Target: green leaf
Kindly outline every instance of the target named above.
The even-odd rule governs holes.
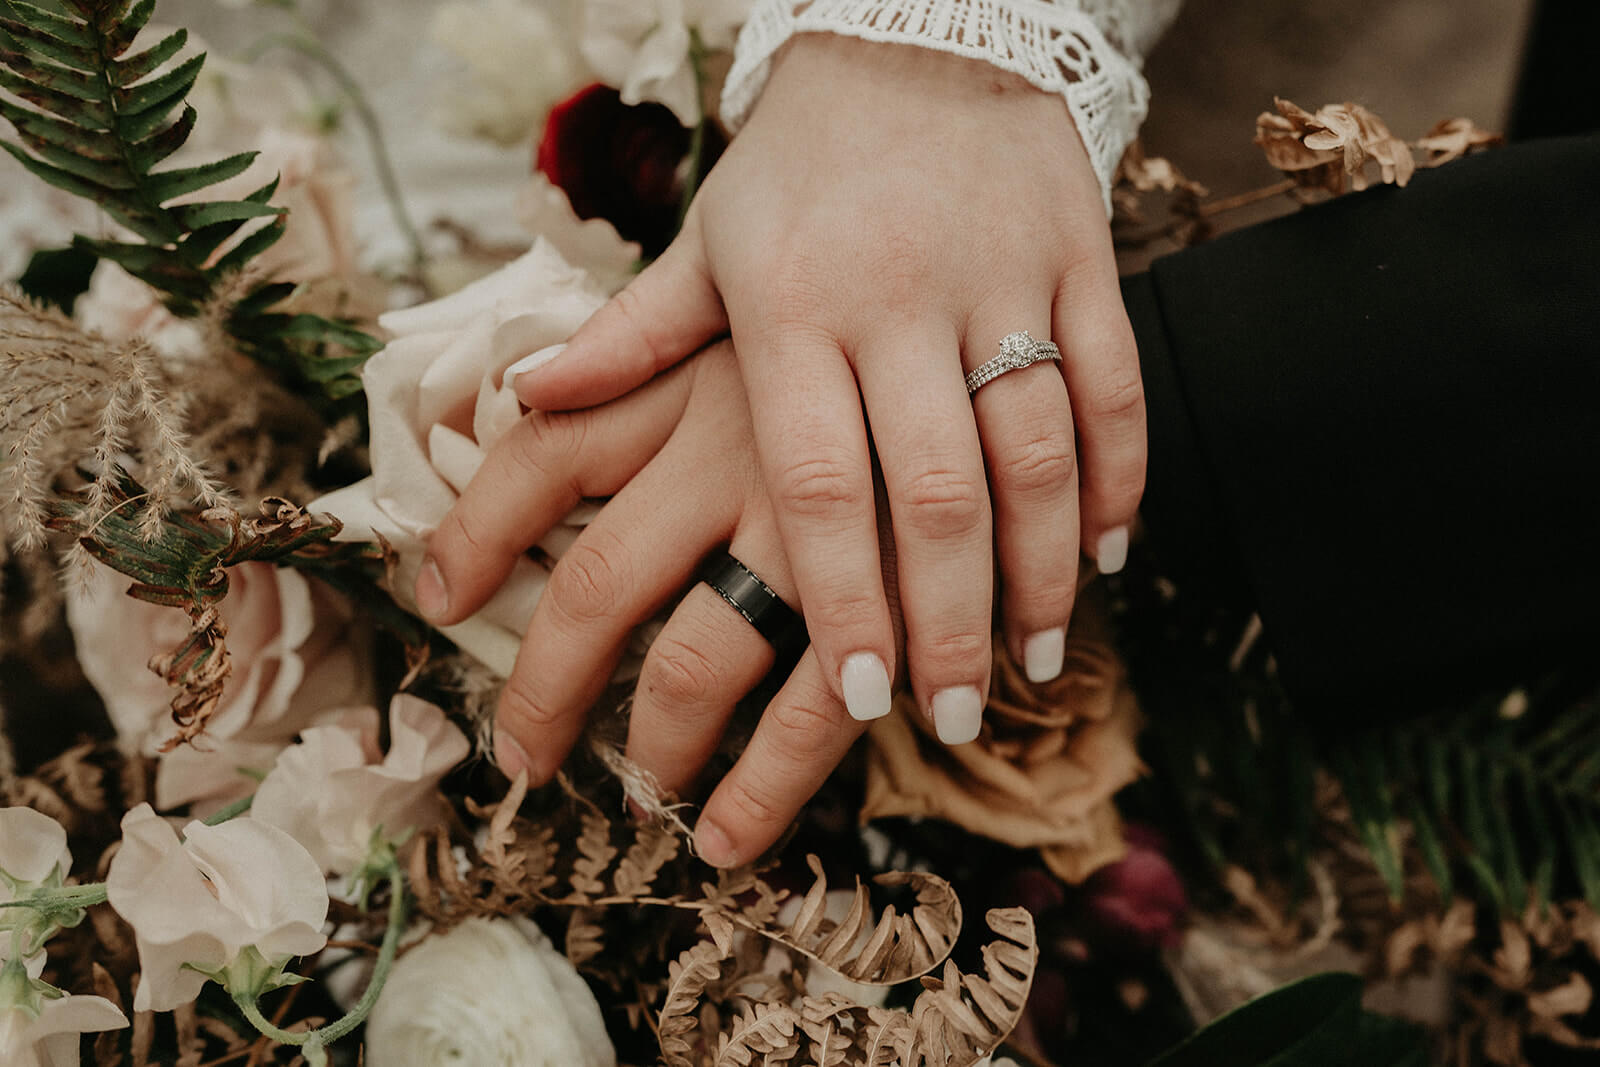
[[[168,72],[130,87],[114,90],[113,98],[119,118],[127,120],[154,112],[164,116],[189,93],[204,64],[207,54],[201,53],[186,60]]]
[[[30,81],[14,72],[0,63],[0,87],[48,113],[70,119],[86,129],[109,130],[113,123],[113,112],[108,102],[101,100],[85,100]]]
[[[6,118],[29,145],[43,145],[69,149],[92,160],[120,163],[122,146],[116,137],[105,131],[86,129],[79,125],[42,112],[27,110],[0,97],[0,115]]]
[[[130,47],[138,34],[149,22],[155,10],[155,0],[138,0],[125,7],[118,19],[114,23],[107,39],[107,50],[113,56],[120,56]]]
[[[1354,974],[1328,973],[1310,976],[1257,998],[1220,1018],[1151,1063],[1150,1067],[1325,1067],[1358,1063],[1365,1067],[1426,1067],[1422,1033],[1403,1022],[1363,1011],[1360,1004],[1362,981]]]
[[[67,69],[54,64],[35,61],[20,51],[13,49],[0,47],[0,62],[27,81],[81,102],[100,103],[104,102],[105,86],[95,75]]]
[[[70,316],[78,298],[87,291],[98,260],[93,254],[81,249],[70,247],[62,249],[47,249],[36,252],[18,283],[23,292],[35,300],[56,307]]]
[[[218,279],[241,268],[280,240],[286,228],[286,220],[280,219],[250,234],[208,270],[212,278]]]
[[[92,69],[98,57],[94,49],[73,43],[61,33],[56,32],[56,26],[43,21],[30,25],[0,15],[0,29],[14,45],[40,59],[56,63],[73,70]],[[58,22],[63,28],[71,23],[63,19]]]
[[[186,229],[197,230],[222,223],[247,221],[253,219],[284,215],[287,209],[248,202],[221,201],[223,202],[198,203],[178,206],[172,209],[174,214]]]
[[[148,172],[183,146],[192,132],[197,120],[197,111],[186,105],[179,118],[156,132],[132,144],[128,154],[132,166],[141,173]]]
[[[8,0],[4,8],[15,19],[70,44],[93,53],[96,48],[96,41],[89,26],[84,22],[54,13],[21,0]]]
[[[147,184],[155,201],[162,204],[237,176],[245,172],[258,156],[258,152],[252,151],[234,155],[212,163],[157,173],[149,175]]]
[[[179,29],[153,46],[129,58],[115,61],[111,65],[112,83],[120,88],[127,88],[154,73],[180,52],[188,40],[187,30]]]

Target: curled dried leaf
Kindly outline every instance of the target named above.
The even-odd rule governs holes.
[[[1266,112],[1258,116],[1255,143],[1262,148],[1270,165],[1290,176],[1302,189],[1326,191],[1335,195],[1366,188],[1372,182],[1368,174],[1368,163],[1376,163],[1382,183],[1405,186],[1415,171],[1415,161],[1408,144],[1396,137],[1377,115],[1358,104],[1348,103],[1325,106],[1312,113],[1283,98],[1274,98],[1277,113]]]
[[[1480,129],[1470,118],[1458,117],[1440,121],[1415,143],[1415,147],[1427,154],[1424,165],[1431,167],[1438,166],[1480,150],[1504,144],[1504,135]]]

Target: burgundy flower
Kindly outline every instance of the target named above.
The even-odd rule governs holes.
[[[692,135],[664,105],[652,102],[631,106],[623,103],[618,90],[596,83],[576,93],[552,109],[536,154],[536,167],[566,193],[579,218],[601,217],[611,222],[624,238],[639,242],[646,256],[659,255],[675,235]],[[723,146],[722,135],[708,124],[706,149],[702,155],[702,171],[707,170]]]
[[[1130,823],[1125,830],[1128,850],[1123,859],[1097,871],[1084,885],[1085,909],[1097,941],[1102,939],[1124,949],[1143,952],[1176,944],[1189,903],[1180,878],[1164,853],[1165,843],[1158,833],[1145,827]]]

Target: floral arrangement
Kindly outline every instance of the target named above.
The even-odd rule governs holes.
[[[758,866],[716,872],[692,856],[682,812],[615,745],[637,657],[624,661],[588,733],[553,786],[508,782],[481,756],[493,702],[552,566],[603,502],[585,502],[519,564],[499,594],[469,621],[439,631],[422,624],[409,601],[426,537],[520,414],[509,379],[545,357],[669,240],[726,139],[710,101],[746,5],[741,0],[463,0],[437,6],[431,46],[457,58],[437,128],[528,158],[497,214],[521,225],[520,241],[442,215],[419,227],[407,196],[403,144],[295,0],[258,0],[278,20],[250,63],[209,57],[184,29],[159,29],[154,0],[0,0],[0,143],[27,176],[29,208],[0,193],[17,283],[0,288],[0,1059],[6,1063],[972,1064],[992,1055],[1029,1062],[1219,1062],[1206,1058],[1263,1019],[1293,1020],[1258,1062],[1312,1062],[1319,1048],[1413,1063],[1412,1028],[1360,1010],[1361,981],[1325,976],[1240,1004],[1315,969],[1472,975],[1457,987],[1469,1023],[1434,1021],[1434,1040],[1514,1064],[1528,1040],[1595,1048],[1588,974],[1600,960],[1593,767],[1518,772],[1528,811],[1567,823],[1526,848],[1486,823],[1510,762],[1557,732],[1593,730],[1600,705],[1522,695],[1449,733],[1413,732],[1314,755],[1254,656],[1248,623],[1203,614],[1137,555],[1127,577],[1087,589],[1068,641],[1068,671],[1031,687],[999,643],[986,731],[975,744],[948,750],[905,709],[877,723],[792,833]],[[1443,124],[1412,147],[1354,104],[1308,112],[1283,101],[1257,124],[1283,185],[1226,203],[1136,146],[1122,164],[1117,232],[1126,246],[1201,240],[1239,202],[1336,195],[1374,180],[1404,184],[1419,167],[1491,144],[1465,119]],[[1225,691],[1188,730],[1139,733],[1154,662]],[[1239,758],[1292,776],[1276,816],[1255,809]],[[357,162],[364,148],[382,240],[357,240]],[[1430,798],[1397,811],[1390,785],[1420,775]],[[1245,640],[1218,656],[1216,633],[1242,626]]]

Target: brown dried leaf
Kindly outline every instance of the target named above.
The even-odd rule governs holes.
[[[681,954],[669,967],[667,995],[659,1016],[658,1027],[662,1058],[669,1067],[695,1067],[695,1048],[700,1043],[701,1023],[696,1011],[707,986],[720,977],[723,954],[717,946],[708,942],[701,942]]]
[[[800,1017],[793,1008],[785,1004],[757,1003],[737,1015],[730,1027],[720,1033],[715,1061],[716,1065],[731,1064],[747,1067],[760,1055],[762,1064],[785,1062],[799,1053],[802,1035],[796,1036]]]
[[[1312,113],[1284,99],[1274,98],[1278,114],[1264,113],[1258,116],[1255,143],[1261,147],[1269,163],[1306,189],[1323,190],[1336,195],[1366,188],[1370,183],[1367,164],[1376,162],[1382,183],[1406,186],[1416,167],[1409,145],[1393,135],[1380,118],[1359,104],[1349,103],[1325,106]]]
[[[1482,130],[1470,118],[1458,117],[1440,121],[1414,145],[1428,154],[1423,166],[1435,167],[1483,149],[1504,145],[1504,135]]]
[[[1593,999],[1593,991],[1589,983],[1581,974],[1574,972],[1560,985],[1548,990],[1530,995],[1527,1001],[1529,1009],[1536,1017],[1554,1018],[1570,1015],[1581,1015],[1587,1012]]]
[[[680,840],[676,834],[660,826],[650,825],[639,830],[634,843],[627,851],[619,863],[613,881],[615,895],[626,898],[637,898],[647,892],[664,866],[676,857],[680,848]]]
[[[598,813],[586,812],[581,816],[582,831],[577,841],[578,857],[574,862],[571,880],[571,899],[582,903],[605,895],[604,875],[619,852],[610,842],[611,823]]]
[[[566,932],[564,953],[575,966],[581,967],[598,955],[603,949],[603,930],[596,920],[600,913],[597,909],[578,908],[570,916]]]

